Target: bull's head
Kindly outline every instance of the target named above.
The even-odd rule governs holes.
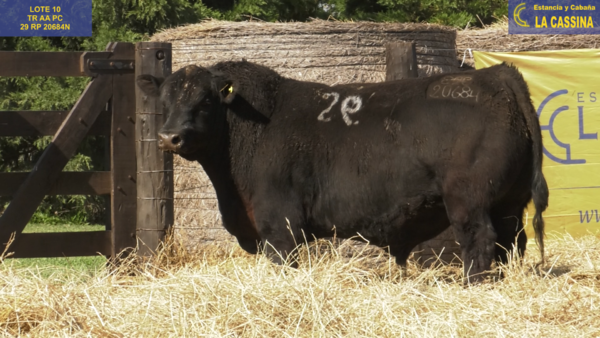
[[[215,74],[205,68],[194,66],[188,66],[181,69],[164,79],[154,77],[150,75],[140,75],[137,79],[137,85],[145,94],[151,97],[158,97],[167,115],[167,120],[160,131],[158,136],[159,148],[164,151],[176,153],[187,159],[197,159],[197,156],[208,151],[214,141],[221,138],[219,134],[223,132],[222,127],[225,118],[223,113],[224,107],[234,99],[236,92],[231,81],[221,74]]]

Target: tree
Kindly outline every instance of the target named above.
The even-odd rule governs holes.
[[[504,0],[331,0],[323,2],[329,10],[330,14],[338,19],[407,22],[423,22],[436,23],[463,28],[470,22],[470,26],[481,26],[481,21],[485,24],[490,24],[498,18],[508,14],[508,3]]]

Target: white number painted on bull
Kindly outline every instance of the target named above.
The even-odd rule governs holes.
[[[325,113],[326,115],[338,101],[339,99],[339,94],[334,92],[332,93],[326,93],[321,96],[325,99],[332,97],[335,99],[333,101],[328,108],[322,111],[318,118],[319,121],[328,122],[331,120],[331,117],[325,117]]]
[[[352,121],[350,118],[350,114],[353,114],[359,111],[362,107],[362,99],[358,96],[348,96],[343,100],[341,104],[340,109],[344,122],[349,126],[354,124],[355,125],[359,123],[359,121]],[[331,121],[331,117],[324,116],[329,113],[333,107],[339,100],[340,96],[339,93],[331,92],[333,93],[326,93],[321,96],[325,99],[330,99],[328,98],[333,97],[332,103],[324,110],[320,113],[317,119],[320,121],[327,122]]]
[[[427,91],[427,96],[431,98],[459,99],[473,100],[478,103],[480,91],[477,87],[473,88],[472,84],[473,78],[470,76],[458,75],[460,76],[446,76],[435,83],[431,84]]]
[[[473,94],[473,90],[468,86],[463,86],[455,88],[452,92],[452,98],[469,98],[474,97]],[[476,100],[477,103],[477,96],[475,96]],[[457,90],[461,90],[460,92]]]
[[[353,114],[357,112],[361,109],[362,105],[362,99],[358,96],[349,96],[344,99],[341,104],[341,112],[345,123],[349,126],[353,124],[358,125],[359,121],[351,121],[349,114]]]
[[[478,102],[479,90],[476,94],[469,85],[463,84],[461,85],[435,85],[431,88],[431,92],[429,93],[429,97],[434,98],[451,98],[456,99],[460,98],[467,99],[475,99],[475,102]]]
[[[472,78],[468,76],[445,76],[440,82],[441,84],[446,85],[459,84],[463,84],[466,82],[471,82]]]

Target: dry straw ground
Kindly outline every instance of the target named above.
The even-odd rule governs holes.
[[[92,277],[77,273],[56,271],[50,278],[42,278],[37,270],[12,268],[8,262],[0,265],[0,336],[62,337],[397,337],[600,337],[600,240],[592,236],[580,239],[552,236],[547,242],[548,264],[542,273],[535,273],[536,245],[531,243],[523,265],[515,263],[500,267],[506,278],[466,287],[460,283],[460,268],[448,266],[423,270],[411,264],[405,277],[386,255],[368,258],[364,254],[345,258],[344,247],[333,248],[323,241],[309,250],[301,249],[299,269],[271,265],[264,256],[250,256],[235,248],[206,250],[200,255],[193,255],[173,244],[145,265],[128,262],[113,270],[101,270]]]

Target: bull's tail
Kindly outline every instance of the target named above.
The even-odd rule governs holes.
[[[520,112],[524,115],[529,133],[532,141],[533,165],[533,177],[531,189],[533,201],[536,211],[533,220],[533,226],[535,233],[536,241],[539,247],[541,255],[541,262],[544,263],[544,222],[542,214],[548,206],[549,192],[546,180],[542,172],[543,148],[541,131],[538,116],[531,102],[528,88],[522,76],[516,69],[511,67],[518,75],[516,83],[517,87],[513,89],[516,96],[518,105]]]
[[[541,169],[542,161],[542,149],[536,149],[535,138],[533,138],[534,145],[533,178],[531,190],[536,211],[533,220],[533,226],[535,233],[536,241],[539,247],[541,256],[541,263],[544,264],[544,231],[545,225],[542,214],[546,209],[548,205],[549,193],[547,183]],[[538,139],[541,141],[541,135]],[[541,133],[538,129],[538,133],[541,134]],[[541,145],[541,142],[537,144]]]

